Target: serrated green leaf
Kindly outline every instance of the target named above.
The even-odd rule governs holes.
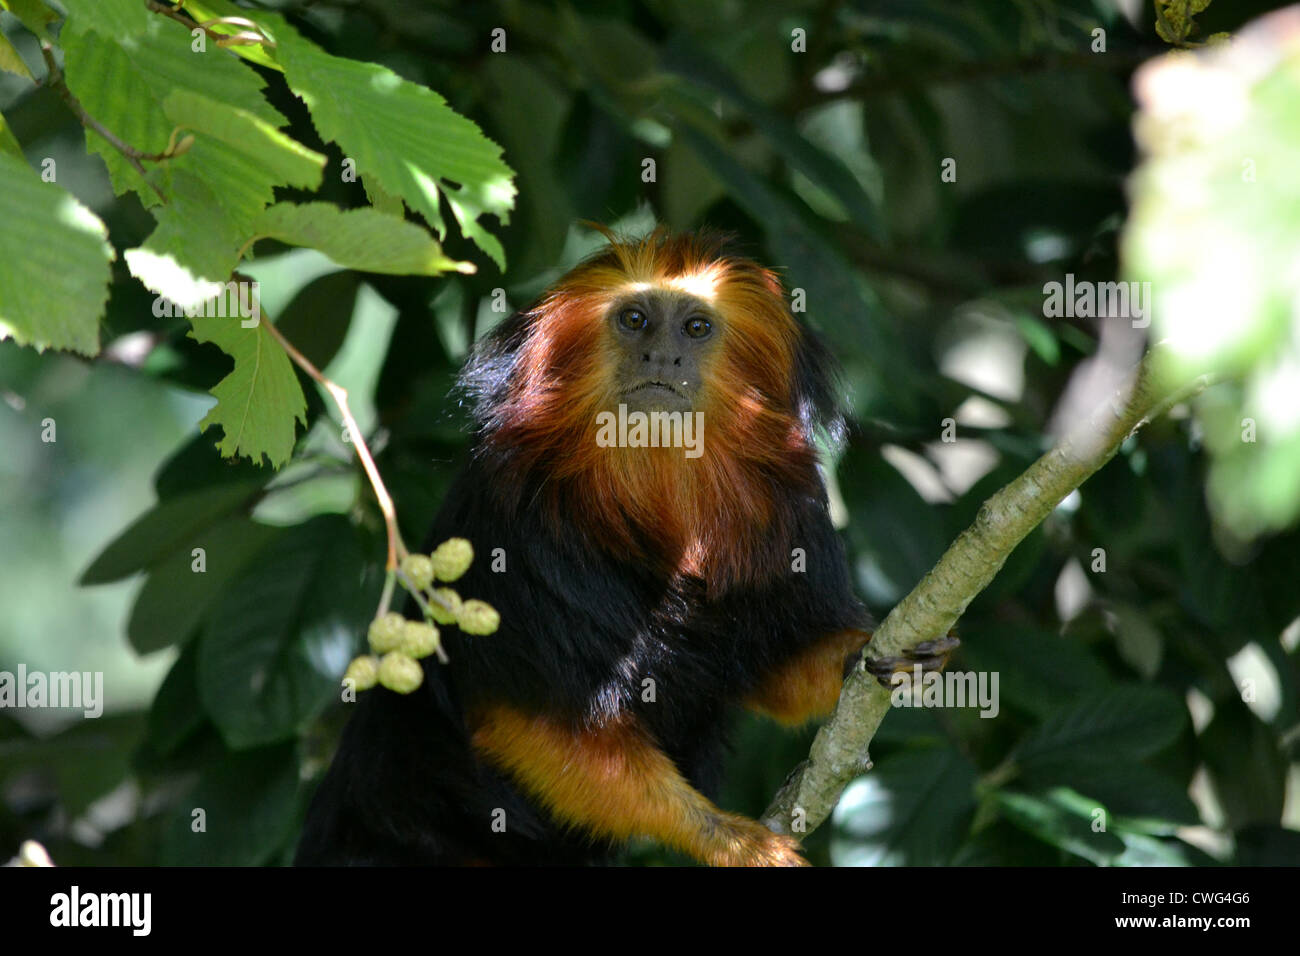
[[[378,597],[374,582],[365,580],[366,565],[354,528],[341,516],[324,516],[283,532],[250,563],[208,617],[200,637],[198,681],[202,703],[230,747],[246,748],[295,736],[339,691],[339,680]]]
[[[389,193],[381,186],[370,178],[362,177],[362,183],[368,199],[377,211],[399,218],[405,218],[405,207],[400,198]]]
[[[178,548],[150,567],[150,572],[134,603],[127,626],[128,641],[139,654],[147,654],[187,640],[199,625],[205,613],[227,585],[277,533],[278,529],[239,516],[229,518],[196,532]],[[193,548],[204,549],[204,571],[194,571]]]
[[[264,453],[272,466],[278,468],[289,460],[295,442],[296,424],[306,424],[306,402],[289,357],[260,320],[251,328],[244,328],[239,316],[207,317],[195,315],[190,320],[193,326],[190,335],[198,341],[214,343],[234,359],[234,370],[209,391],[218,402],[199,424],[201,431],[218,424],[224,433],[217,447],[225,458],[243,454],[259,464]]]
[[[149,13],[145,3],[134,0],[60,0],[68,10],[68,20],[64,28],[79,31],[93,30],[108,39],[117,40],[140,35],[148,31],[151,20],[157,19],[158,15]]]
[[[163,101],[163,110],[173,123],[200,134],[209,135],[263,165],[276,182],[314,191],[320,187],[325,159],[323,155],[307,148],[281,132],[270,123],[248,111],[227,105],[190,90],[174,90]]]
[[[1059,710],[1022,741],[1014,756],[1016,764],[1028,772],[1040,765],[1064,761],[1103,758],[1138,760],[1156,753],[1174,740],[1186,726],[1186,708],[1177,696],[1164,688],[1140,685],[1093,693]]]
[[[43,182],[23,160],[0,151],[0,223],[0,261],[6,264],[0,271],[0,341],[8,337],[41,350],[51,347],[95,356],[99,350],[98,322],[107,300],[113,250],[106,240],[107,233],[102,221],[57,184]],[[51,275],[61,277],[59,282],[50,282]]]
[[[123,141],[147,155],[165,152],[175,124],[164,112],[163,103],[175,91],[191,91],[235,109],[245,111],[276,128],[288,122],[266,100],[261,91],[264,84],[256,72],[212,44],[203,52],[193,52],[189,33],[180,25],[161,16],[152,16],[144,33],[111,41],[69,23],[61,35],[67,84],[88,112]],[[242,208],[236,199],[246,194],[268,195],[273,177],[253,162],[222,163],[226,148],[211,142],[205,150],[198,143],[188,154],[165,162],[152,175],[166,193],[169,169],[183,167],[210,184],[222,203],[234,211]],[[116,194],[134,190],[146,206],[158,205],[160,199],[120,152],[99,134],[87,129],[87,150],[103,157]],[[251,215],[270,201],[269,197],[245,214]]]
[[[440,191],[450,207],[463,233],[505,270],[504,252],[499,242],[478,220],[489,213],[506,224],[516,193],[512,171],[501,158],[501,148],[487,138],[473,122],[452,110],[438,93],[405,80],[386,68],[330,55],[296,33],[280,18],[267,16],[267,23],[274,23],[277,52],[291,90],[306,103],[322,139],[338,143],[363,177],[370,177],[425,218],[441,237],[446,233],[438,208]]]
[[[229,214],[207,183],[185,170],[177,170],[171,177],[170,202],[153,210],[158,224],[143,246],[127,250],[124,255],[129,271],[147,288],[182,308],[196,307],[219,294],[238,263],[240,247],[250,234],[250,228]],[[195,222],[203,222],[203,228],[194,228]]]
[[[456,262],[445,256],[436,240],[419,226],[369,208],[344,211],[328,203],[281,203],[266,209],[256,225],[257,235],[293,245],[316,248],[344,268],[389,274],[435,275],[452,270],[464,271],[469,264]]]
[[[981,627],[962,633],[964,664],[976,672],[995,672],[999,674],[999,691],[1003,703],[1023,708],[1040,718],[1047,719],[1060,710],[1061,701],[1078,699],[1081,694],[1103,692],[1114,684],[1106,669],[1081,641],[1063,637],[1045,628],[1006,625],[995,627]]]
[[[220,520],[248,503],[261,487],[260,482],[238,482],[206,488],[161,501],[138,518],[107,545],[80,577],[79,584],[86,585],[108,583],[153,566],[178,549],[191,547],[188,542]]]
[[[246,28],[236,24],[210,23],[214,20],[223,17],[236,17],[256,21],[258,11],[237,6],[227,0],[183,0],[181,5],[197,22],[208,23],[210,31],[228,36],[246,32]],[[237,55],[251,62],[282,72],[281,68],[271,52],[262,44],[237,44],[226,48]]]

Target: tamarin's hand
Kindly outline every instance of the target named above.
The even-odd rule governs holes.
[[[896,674],[912,675],[918,666],[922,672],[939,671],[946,666],[953,652],[961,645],[955,634],[951,633],[945,637],[923,642],[897,656],[877,658],[867,657],[866,668],[886,690],[896,687]]]

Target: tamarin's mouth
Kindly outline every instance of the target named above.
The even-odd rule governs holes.
[[[629,395],[638,392],[648,390],[664,390],[684,399],[689,398],[681,389],[671,383],[655,380],[640,383],[626,390],[623,395]]]

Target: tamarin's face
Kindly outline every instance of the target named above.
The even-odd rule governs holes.
[[[462,381],[478,397],[479,459],[500,466],[499,489],[509,508],[546,501],[556,516],[581,513],[584,532],[619,555],[650,555],[665,574],[688,573],[709,581],[710,589],[787,573],[788,550],[763,544],[786,541],[784,504],[819,492],[814,428],[831,419],[823,352],[794,317],[776,274],[749,259],[727,253],[717,236],[656,232],[639,240],[611,240],[608,246],[563,276],[536,304],[506,322],[480,346]]]
[[[724,333],[724,320],[708,303],[685,291],[649,287],[619,297],[606,312],[604,320],[616,360],[614,372],[618,399],[632,411],[689,411],[696,406],[710,359],[718,348]]]

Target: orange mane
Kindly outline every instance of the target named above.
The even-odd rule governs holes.
[[[536,476],[541,489],[534,504],[571,516],[603,548],[650,562],[662,574],[699,577],[712,593],[788,572],[793,518],[777,506],[795,491],[820,494],[815,448],[799,409],[795,368],[804,333],[787,308],[783,288],[774,274],[751,261],[722,254],[717,238],[656,232],[641,240],[618,241],[569,273],[527,313],[503,392],[495,397],[482,451],[508,453],[519,496],[524,475]],[[616,358],[606,311],[626,292],[645,287],[674,289],[698,295],[723,317],[722,341],[706,367],[695,409],[703,412],[702,456],[688,459],[681,448],[602,447],[597,441],[597,413],[617,407]]]

